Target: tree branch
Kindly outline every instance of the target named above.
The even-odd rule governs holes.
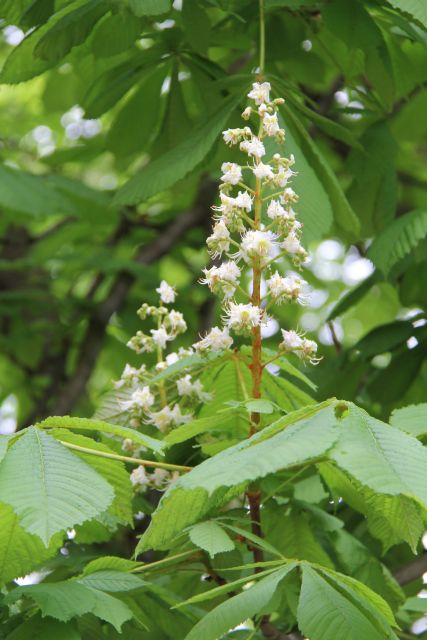
[[[394,577],[399,584],[403,586],[421,577],[425,573],[427,572],[427,553],[425,552],[419,557],[410,563],[402,567],[394,572]]]

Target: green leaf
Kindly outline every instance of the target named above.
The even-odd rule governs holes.
[[[146,585],[145,581],[133,574],[111,569],[106,569],[94,572],[77,579],[78,583],[90,588],[108,592],[124,592],[139,589]]]
[[[138,552],[150,548],[164,548],[185,527],[199,520],[214,507],[218,507],[242,491],[246,484],[274,472],[311,461],[323,456],[334,443],[338,435],[334,409],[327,403],[314,408],[298,411],[279,420],[252,437],[219,453],[215,457],[205,461],[187,474],[179,478],[164,495],[154,515],[149,528],[142,538],[137,548]]]
[[[368,251],[368,256],[379,270],[387,277],[395,267],[398,267],[400,261],[408,255],[418,246],[419,242],[427,237],[427,210],[422,209],[418,209],[402,216],[396,219],[375,238]]]
[[[182,15],[184,32],[189,43],[194,50],[203,55],[207,50],[209,43],[211,28],[210,22],[207,14],[199,3],[188,0],[184,0],[182,11]]]
[[[115,556],[102,556],[90,562],[86,565],[83,571],[83,575],[88,575],[92,573],[108,569],[120,572],[130,571],[135,568],[142,565],[141,563]]]
[[[196,524],[189,531],[189,536],[192,542],[197,546],[208,552],[212,559],[217,553],[221,553],[233,550],[235,547],[234,543],[221,526],[214,521],[210,520]]]
[[[71,640],[81,640],[81,636],[73,624],[68,624],[49,618],[42,618],[38,615],[33,615],[22,624],[15,628],[7,637],[8,640]]]
[[[123,524],[133,524],[133,512],[132,507],[133,491],[128,472],[123,463],[116,460],[109,459],[75,450],[73,453],[89,465],[107,481],[114,490],[115,497],[108,509],[108,513],[112,515],[118,521]],[[104,444],[97,442],[90,438],[61,429],[51,430],[50,435],[61,441],[94,450],[94,452],[101,452],[114,454],[114,451]]]
[[[20,525],[17,517],[10,506],[0,503],[0,519],[1,523],[0,534],[0,584],[1,586],[17,578],[28,574],[49,558],[53,556],[62,544],[62,535],[55,536],[48,548],[45,547],[38,536],[29,534]]]
[[[423,25],[427,30],[427,6],[423,0],[388,0],[389,4],[390,4],[395,8],[401,10],[402,12],[410,15]]]
[[[92,49],[95,57],[108,57],[116,55],[132,47],[141,30],[140,23],[133,15],[128,12],[124,11],[119,13],[113,14],[108,16],[97,25],[91,41]]]
[[[344,471],[377,494],[384,494],[388,496],[405,496],[419,503],[423,508],[427,510],[427,450],[415,439],[371,417],[364,411],[352,405],[346,416],[342,419],[342,429],[340,437],[330,454],[331,459]],[[404,461],[411,460],[410,466]]]
[[[370,358],[377,354],[381,354],[390,351],[406,342],[409,337],[413,335],[414,331],[413,324],[409,321],[397,321],[382,325],[375,328],[354,345],[354,349],[361,352],[362,357],[366,358]]]
[[[318,148],[309,135],[305,128],[285,104],[282,108],[285,118],[285,127],[290,124],[294,127],[295,131],[299,138],[301,149],[307,161],[315,172],[329,198],[331,214],[337,224],[348,238],[358,238],[360,228],[360,224],[358,219],[350,205],[338,180],[334,172]],[[305,188],[303,175],[301,170],[301,193],[304,193]],[[275,77],[273,78],[279,89],[282,86],[280,80]],[[298,175],[293,184],[297,186]],[[298,155],[295,160],[299,163]]]
[[[327,321],[332,320],[341,315],[354,306],[369,292],[374,285],[382,279],[382,278],[378,271],[374,271],[370,276],[358,285],[343,295],[333,307],[328,316]]]
[[[131,178],[118,192],[114,200],[115,205],[134,204],[147,200],[152,196],[172,186],[191,172],[205,158],[224,127],[228,119],[240,100],[240,96],[230,96],[224,100],[212,114],[203,115],[202,119],[194,128],[187,138],[175,148],[169,151],[152,162],[139,173]]]
[[[38,535],[47,546],[55,533],[82,523],[97,516],[108,508],[114,497],[113,489],[98,473],[50,436],[35,427],[29,427],[11,447],[0,465],[0,500],[10,505],[18,516],[20,525],[30,533]]]
[[[146,149],[157,134],[161,121],[159,117],[159,104],[161,104],[161,89],[168,70],[168,65],[161,65],[144,78],[136,90],[126,102],[116,116],[107,135],[106,146],[114,153],[119,156],[124,156]]]
[[[257,400],[252,400],[245,402],[245,406],[248,412],[254,412],[262,414],[272,414],[274,410],[274,406],[269,400],[261,399],[255,399]]]
[[[167,57],[165,48],[160,44],[132,54],[125,62],[111,66],[103,73],[93,81],[81,99],[81,105],[85,111],[85,116],[89,118],[97,118],[110,109],[137,83],[142,79],[147,71],[150,71],[161,63],[163,58]]]
[[[33,175],[19,170],[8,167],[4,165],[0,167],[0,205],[5,208],[15,212],[27,214],[33,217],[43,217],[50,213],[53,214],[63,213],[65,208],[70,206],[68,202],[42,177]]]
[[[35,425],[39,428],[46,429],[65,429],[83,431],[97,432],[109,434],[122,438],[128,438],[140,445],[148,448],[158,453],[162,451],[163,443],[145,434],[142,434],[136,430],[98,420],[65,416],[52,416]]]
[[[86,0],[84,4],[78,3],[72,5],[72,9],[65,15],[60,18],[40,39],[34,49],[34,55],[50,63],[59,61],[74,47],[84,42],[92,30],[96,23],[108,9],[108,5],[102,0]]]
[[[398,151],[397,144],[390,132],[389,127],[383,122],[373,124],[366,130],[361,139],[364,148],[362,151],[354,150],[350,155],[348,162],[348,169],[355,177],[348,191],[348,198],[353,208],[360,220],[365,238],[373,235],[386,227],[394,219],[397,203],[397,178],[395,164],[395,159]]]
[[[265,516],[265,526],[267,539],[283,554],[288,557],[315,562],[327,567],[333,568],[333,564],[330,558],[319,543],[315,538],[307,518],[302,514],[293,513],[285,514],[281,511],[281,517],[278,517],[280,507],[275,504],[267,509]]]
[[[171,0],[126,0],[127,3],[132,12],[138,17],[146,15],[160,15],[170,11],[171,7]]]
[[[206,614],[186,636],[185,640],[216,640],[245,620],[256,615],[267,607],[275,594],[280,583],[295,567],[295,563],[291,563],[286,566],[263,578],[254,585],[231,599],[224,602]]]
[[[64,17],[75,10],[75,8],[84,6],[88,0],[80,0],[65,6],[52,17],[47,23],[36,29],[29,32],[19,45],[14,48],[7,58],[2,69],[0,79],[1,83],[16,84],[28,80],[44,72],[55,64],[55,60],[43,60],[35,56],[35,50],[39,42],[50,29]]]
[[[190,439],[198,435],[211,431],[221,431],[229,429],[229,420],[237,417],[238,413],[238,409],[233,409],[235,408],[219,412],[213,415],[191,421],[176,428],[166,435],[164,442],[170,446]]]
[[[327,580],[308,565],[304,563],[302,585],[297,614],[299,627],[303,634],[307,636],[312,640],[337,640],[337,638],[346,638],[346,640],[382,640],[396,638],[391,628],[387,628],[387,636],[383,630],[378,629],[377,624],[352,599],[330,584]]]
[[[118,599],[92,587],[86,586],[74,580],[51,583],[42,583],[35,585],[18,587],[7,595],[7,602],[12,603],[22,597],[31,598],[41,610],[42,616],[50,616],[64,622],[74,617],[90,613],[112,624],[119,633],[123,623],[133,617],[131,609],[124,603]]]
[[[394,410],[390,418],[390,423],[391,425],[416,437],[422,437],[427,434],[427,403],[421,403],[423,404],[412,405]]]

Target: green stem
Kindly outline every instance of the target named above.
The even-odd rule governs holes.
[[[202,553],[195,551],[194,550],[187,551],[171,556],[162,559],[154,562],[145,564],[134,568],[131,572],[134,573],[140,572],[147,571],[151,569],[162,568],[163,565],[167,564],[172,561],[188,557],[192,555],[196,555],[200,557]]]
[[[259,0],[259,12],[260,20],[259,43],[259,74],[263,75],[264,71],[265,61],[265,27],[264,4],[264,0]]]
[[[164,381],[162,379],[159,383],[159,387],[160,403],[162,408],[167,407],[167,399]],[[163,354],[161,346],[157,345],[157,363],[163,362]],[[157,328],[160,329],[162,325],[162,318],[159,314]]]
[[[233,360],[235,365],[237,377],[239,381],[245,401],[249,401],[249,396],[248,392],[243,376],[240,365],[240,360],[237,354],[233,355]]]
[[[192,470],[192,467],[167,463],[134,458],[113,453],[101,451],[77,445],[64,441],[59,440],[59,442],[68,448],[74,450],[100,457],[112,459],[124,462],[131,463],[148,467],[167,469],[166,470],[187,472]]]

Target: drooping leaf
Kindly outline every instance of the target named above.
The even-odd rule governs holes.
[[[30,427],[11,447],[0,465],[0,500],[10,505],[18,516],[20,525],[30,533],[38,535],[47,546],[54,533],[74,526],[95,517],[107,509],[114,497],[113,489],[98,473],[50,436],[35,427]]]
[[[233,542],[229,536],[219,524],[212,520],[195,524],[189,531],[189,536],[192,542],[197,546],[208,552],[211,558],[217,554],[233,550],[235,546]]]
[[[388,276],[395,267],[398,267],[400,261],[418,246],[420,241],[427,237],[427,210],[421,209],[417,209],[396,219],[375,238],[368,251],[368,256],[376,266],[384,275]]]
[[[133,617],[131,609],[122,601],[98,589],[84,585],[74,580],[51,583],[42,583],[35,585],[19,587],[9,593],[6,600],[11,603],[24,596],[32,599],[40,609],[43,616],[50,616],[65,623],[75,617],[90,613],[112,624],[119,633],[123,623]]]
[[[229,96],[211,115],[204,115],[202,120],[183,142],[155,160],[139,173],[131,178],[118,192],[114,201],[117,205],[132,204],[144,201],[156,194],[170,187],[183,178],[204,159],[224,127],[230,115],[240,100],[240,96]]]
[[[81,636],[74,623],[64,623],[51,618],[43,618],[38,615],[34,615],[17,627],[7,636],[8,640],[59,640],[81,640]]]
[[[87,0],[83,3],[76,3],[71,10],[53,25],[40,39],[34,49],[34,55],[50,63],[59,61],[74,47],[84,42],[101,16],[108,10],[108,5],[102,0]]]
[[[0,520],[1,524],[0,533],[0,584],[2,585],[14,579],[28,574],[46,560],[54,555],[62,543],[62,537],[59,533],[51,542],[47,549],[37,535],[30,534],[20,526],[17,515],[15,514],[10,506],[0,503]]]

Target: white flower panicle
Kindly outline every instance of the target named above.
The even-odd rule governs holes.
[[[214,327],[209,333],[193,346],[197,353],[230,349],[232,342],[231,332],[246,335],[269,320],[266,311],[276,304],[295,303],[303,304],[307,297],[307,283],[298,275],[291,271],[280,273],[278,267],[285,263],[299,270],[309,257],[301,242],[302,226],[294,209],[298,202],[298,195],[290,184],[296,173],[293,169],[296,160],[293,155],[286,157],[275,151],[269,158],[270,142],[266,144],[269,138],[279,145],[285,141],[285,131],[281,126],[278,108],[284,102],[282,98],[271,99],[271,86],[269,82],[255,82],[247,96],[253,102],[244,109],[241,117],[247,121],[258,120],[256,131],[249,126],[225,130],[222,137],[228,146],[237,146],[247,159],[239,164],[235,162],[223,162],[218,205],[213,206],[215,222],[212,233],[207,240],[208,251],[213,259],[223,258],[223,263],[206,268],[201,282],[224,300],[224,328]],[[316,355],[317,344],[293,331],[286,331],[280,346],[280,353],[292,352],[305,361],[318,362]],[[249,268],[258,275],[258,292],[261,272],[267,286],[265,296],[255,295],[255,283],[251,294],[246,294],[246,286],[240,283]],[[182,385],[191,384],[188,378]]]

